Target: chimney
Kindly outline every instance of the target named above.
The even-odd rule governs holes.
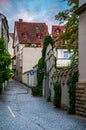
[[[19,22],[23,22],[23,19],[19,19]]]

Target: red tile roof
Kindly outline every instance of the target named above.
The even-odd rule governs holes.
[[[63,32],[65,27],[63,26],[56,25],[52,25],[52,35],[53,39],[58,38],[60,33]]]
[[[43,40],[45,35],[49,34],[48,31],[48,26],[44,23],[30,22],[23,22],[22,18],[21,20],[20,18],[18,22],[17,20],[15,23],[15,28],[14,29],[16,29],[18,34],[19,42],[19,43],[24,44],[24,43],[33,44],[37,44],[41,46],[43,46]],[[15,30],[14,31],[15,34]]]

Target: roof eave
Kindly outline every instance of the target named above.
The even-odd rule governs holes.
[[[83,5],[78,8],[78,9],[73,12],[78,15],[79,15],[86,11],[86,3],[83,4]]]

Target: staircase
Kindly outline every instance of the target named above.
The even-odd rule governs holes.
[[[78,83],[76,87],[76,101],[75,108],[76,114],[82,116],[86,117],[86,83]]]

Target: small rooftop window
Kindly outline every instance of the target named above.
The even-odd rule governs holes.
[[[27,33],[23,32],[25,33],[22,33],[23,38],[27,38],[28,37]]]
[[[43,38],[42,37],[40,33],[36,33],[36,37],[39,39]]]
[[[36,28],[37,31],[39,29],[37,25]]]
[[[61,30],[58,28],[57,27],[56,34],[60,34]]]

